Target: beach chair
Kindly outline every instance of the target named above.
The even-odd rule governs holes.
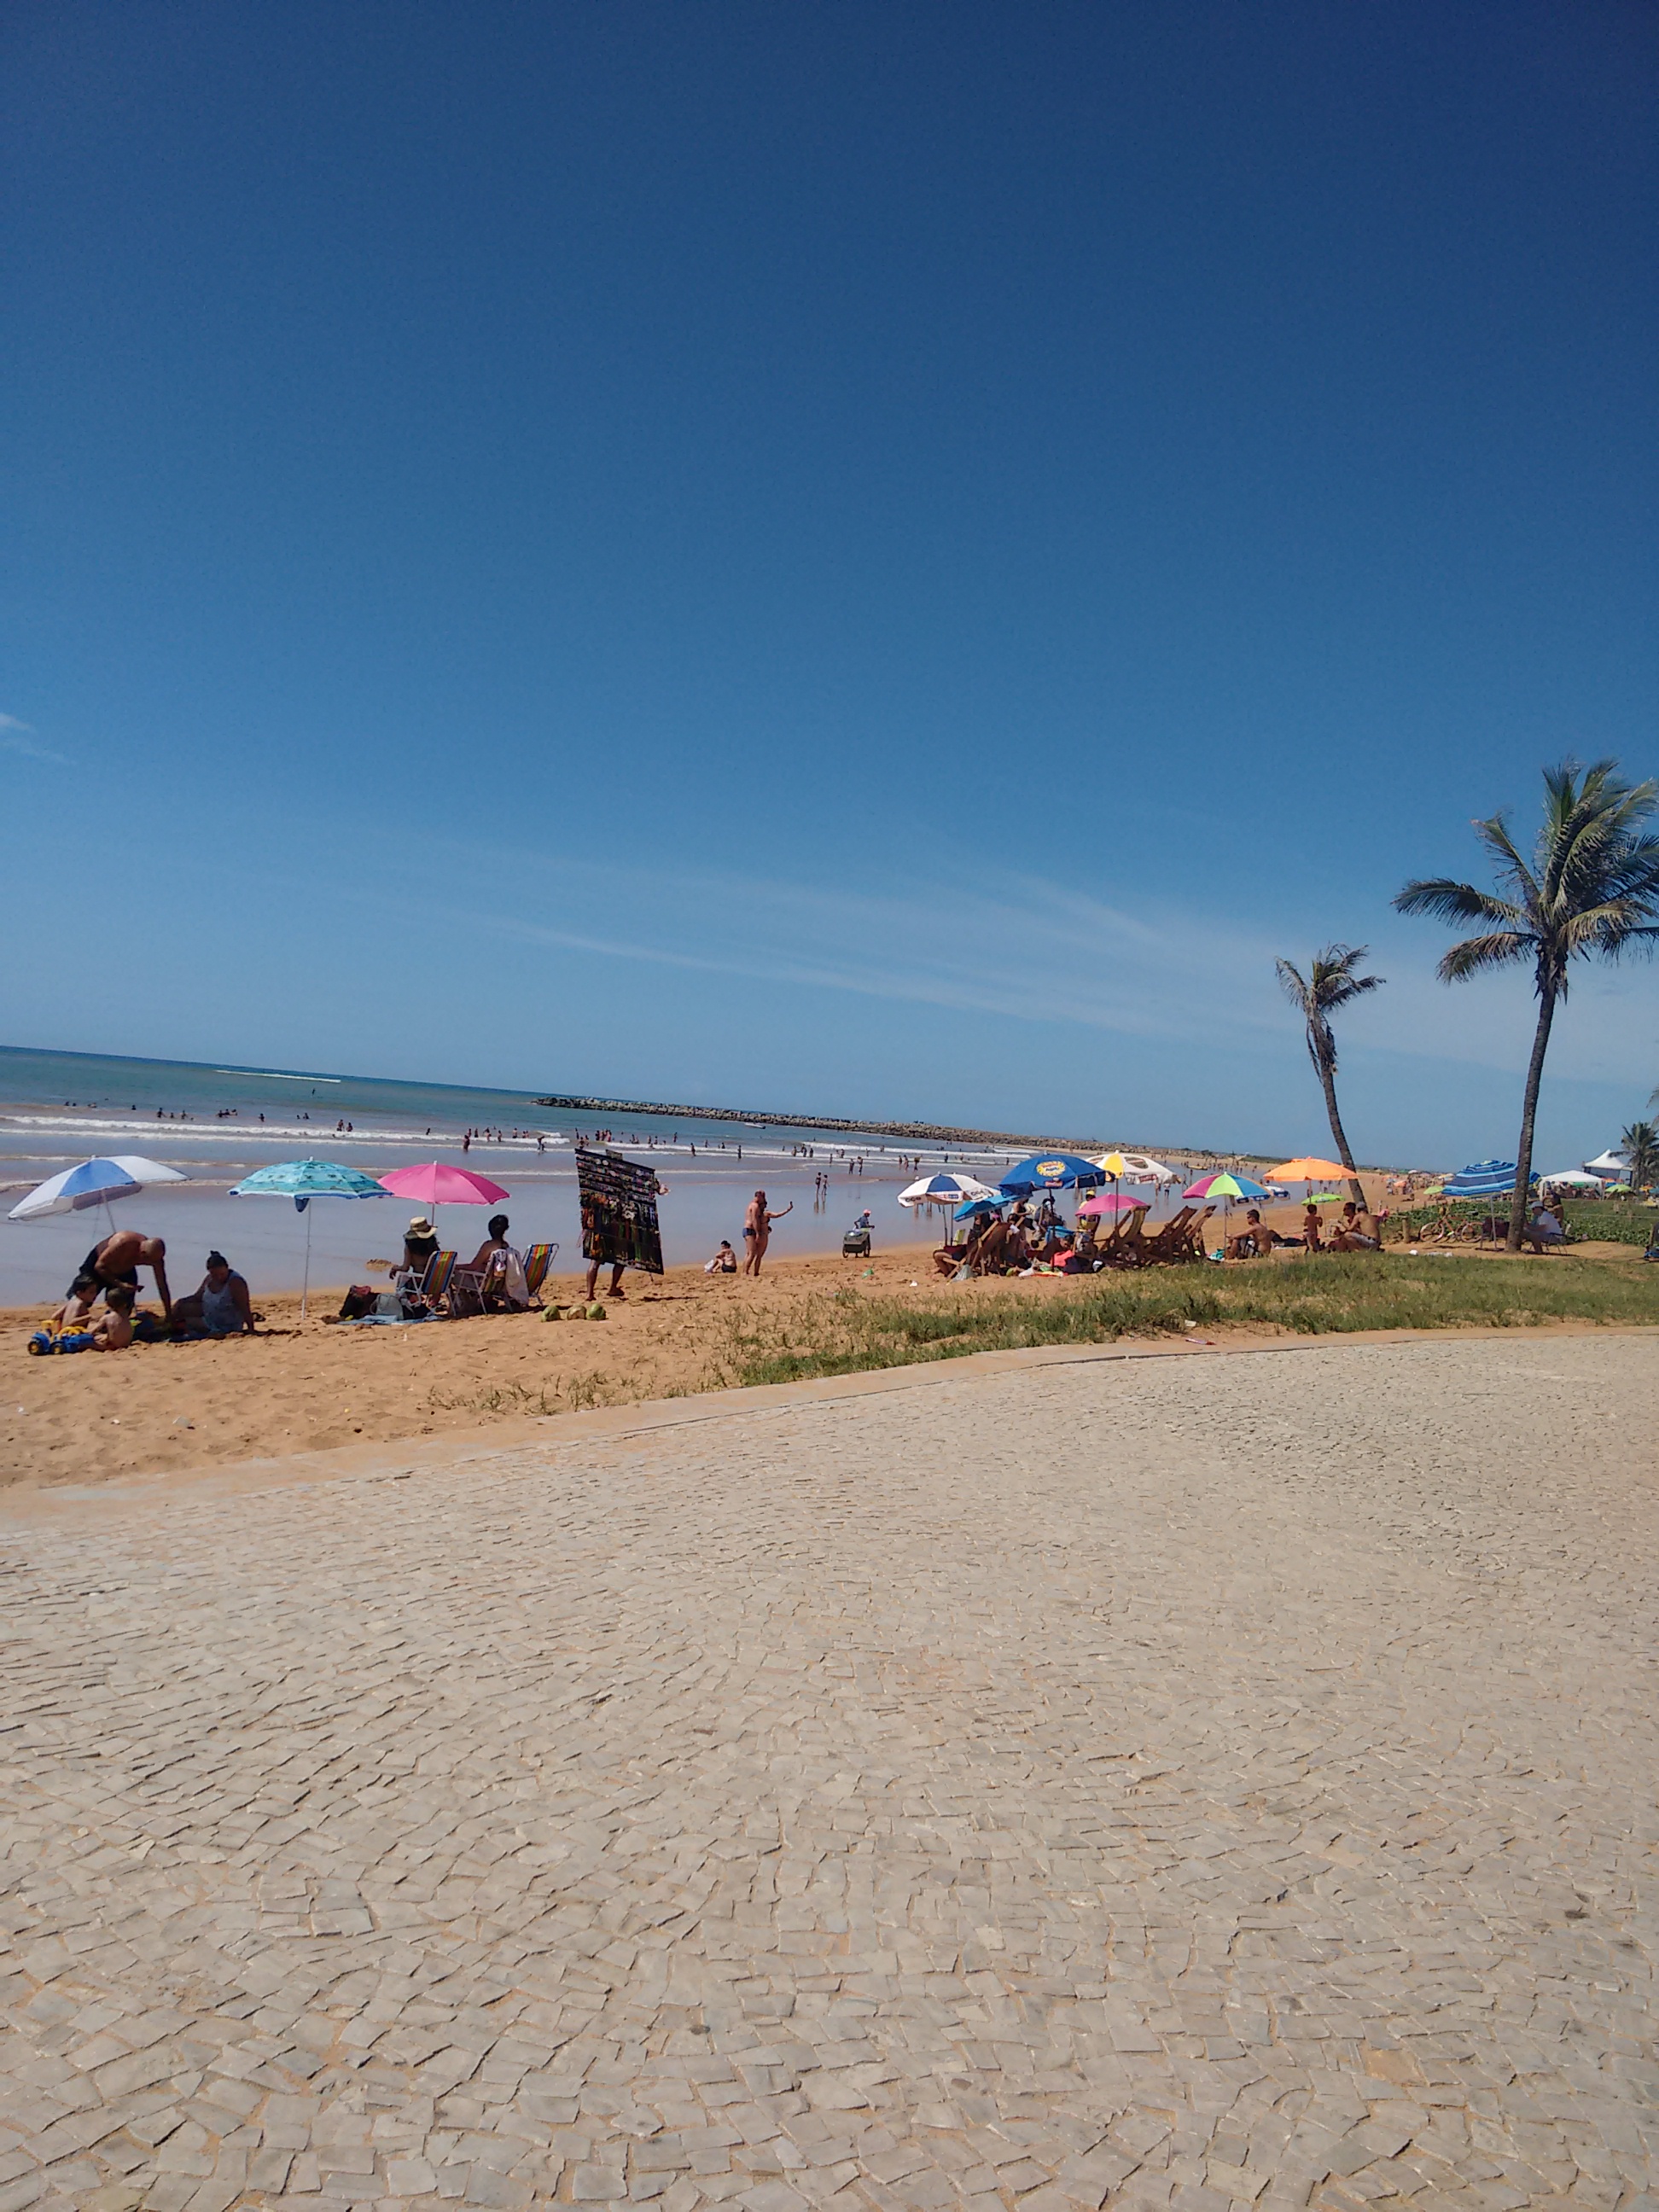
[[[556,1242],[532,1243],[525,1255],[525,1274],[527,1291],[532,1304],[538,1303],[540,1291],[560,1246]]]
[[[1184,1206],[1174,1218],[1150,1235],[1143,1235],[1139,1241],[1139,1263],[1143,1265],[1167,1263],[1192,1257],[1187,1237],[1197,1209],[1191,1206]]]
[[[447,1310],[448,1295],[458,1258],[456,1251],[441,1249],[431,1255],[425,1273],[415,1291],[433,1313]]]
[[[488,1297],[504,1293],[508,1267],[504,1250],[494,1250],[483,1267],[469,1266],[454,1267],[448,1286],[449,1311],[453,1317],[469,1317],[484,1313]]]
[[[1133,1268],[1146,1265],[1144,1227],[1147,1210],[1143,1206],[1134,1212],[1118,1215],[1107,1238],[1097,1240],[1096,1255],[1104,1267]]]

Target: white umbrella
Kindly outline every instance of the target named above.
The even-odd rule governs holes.
[[[1105,1155],[1097,1163],[1114,1180],[1130,1183],[1149,1182],[1158,1183],[1175,1182],[1180,1179],[1170,1167],[1152,1157],[1138,1153],[1115,1151]]]
[[[9,1219],[23,1220],[68,1213],[102,1205],[107,1212],[110,1202],[149,1185],[188,1179],[179,1170],[141,1156],[114,1156],[88,1159],[45,1181],[9,1211]]]
[[[1539,1175],[1537,1180],[1540,1187],[1557,1186],[1601,1188],[1605,1188],[1604,1177],[1578,1169]]]

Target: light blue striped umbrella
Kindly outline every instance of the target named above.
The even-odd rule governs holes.
[[[302,1319],[307,1312],[312,1224],[307,1209],[312,1198],[323,1197],[349,1199],[386,1198],[389,1194],[374,1178],[337,1162],[313,1158],[276,1164],[257,1170],[230,1188],[230,1196],[292,1197],[297,1211],[307,1213],[307,1239],[301,1310]]]

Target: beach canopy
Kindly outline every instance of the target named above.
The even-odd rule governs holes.
[[[350,1199],[384,1198],[387,1194],[375,1179],[341,1164],[315,1158],[276,1164],[258,1170],[231,1188],[229,1195],[291,1197],[297,1210],[306,1213],[307,1229],[305,1267],[302,1280],[301,1318],[305,1317],[308,1298],[308,1280],[311,1250],[311,1218],[307,1211],[312,1199],[320,1197]]]
[[[1495,1196],[1513,1191],[1516,1174],[1515,1161],[1488,1160],[1468,1164],[1445,1181],[1443,1188],[1444,1196],[1457,1198]]]
[[[1538,1180],[1540,1185],[1601,1189],[1605,1188],[1605,1178],[1595,1174],[1580,1170],[1570,1170],[1540,1175]]]
[[[1629,1173],[1629,1163],[1624,1157],[1609,1150],[1595,1158],[1583,1163],[1584,1167],[1604,1181],[1620,1177]]]
[[[1182,1197],[1188,1200],[1222,1199],[1230,1201],[1241,1199],[1257,1200],[1268,1196],[1265,1187],[1249,1177],[1222,1171],[1202,1177],[1182,1191]]]
[[[1149,1203],[1146,1200],[1115,1193],[1096,1194],[1080,1203],[1077,1210],[1079,1218],[1097,1218],[1108,1215],[1146,1210]]]
[[[381,1189],[397,1197],[428,1205],[457,1203],[483,1205],[507,1198],[509,1192],[486,1176],[435,1161],[394,1170],[379,1179]]]
[[[1070,1187],[1094,1188],[1108,1178],[1096,1162],[1060,1152],[1035,1153],[1009,1169],[1000,1180],[1000,1188],[1006,1196],[1025,1197],[1036,1189],[1054,1190]]]
[[[88,1159],[46,1180],[10,1210],[9,1219],[21,1220],[64,1214],[106,1204],[149,1185],[189,1179],[178,1170],[140,1156],[116,1156]]]
[[[1268,1171],[1270,1180],[1276,1183],[1290,1184],[1294,1182],[1346,1179],[1352,1171],[1340,1163],[1313,1158],[1302,1158],[1287,1162]]]

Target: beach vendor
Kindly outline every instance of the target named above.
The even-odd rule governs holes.
[[[121,1230],[97,1243],[86,1257],[76,1279],[90,1278],[105,1295],[112,1285],[124,1285],[137,1294],[139,1267],[150,1268],[164,1314],[171,1316],[172,1301],[165,1270],[166,1243],[159,1237],[147,1237],[135,1230]]]
[[[225,1255],[216,1249],[207,1255],[204,1277],[198,1290],[178,1301],[171,1314],[175,1332],[217,1339],[240,1334],[255,1334],[255,1319],[246,1279],[232,1268]]]

